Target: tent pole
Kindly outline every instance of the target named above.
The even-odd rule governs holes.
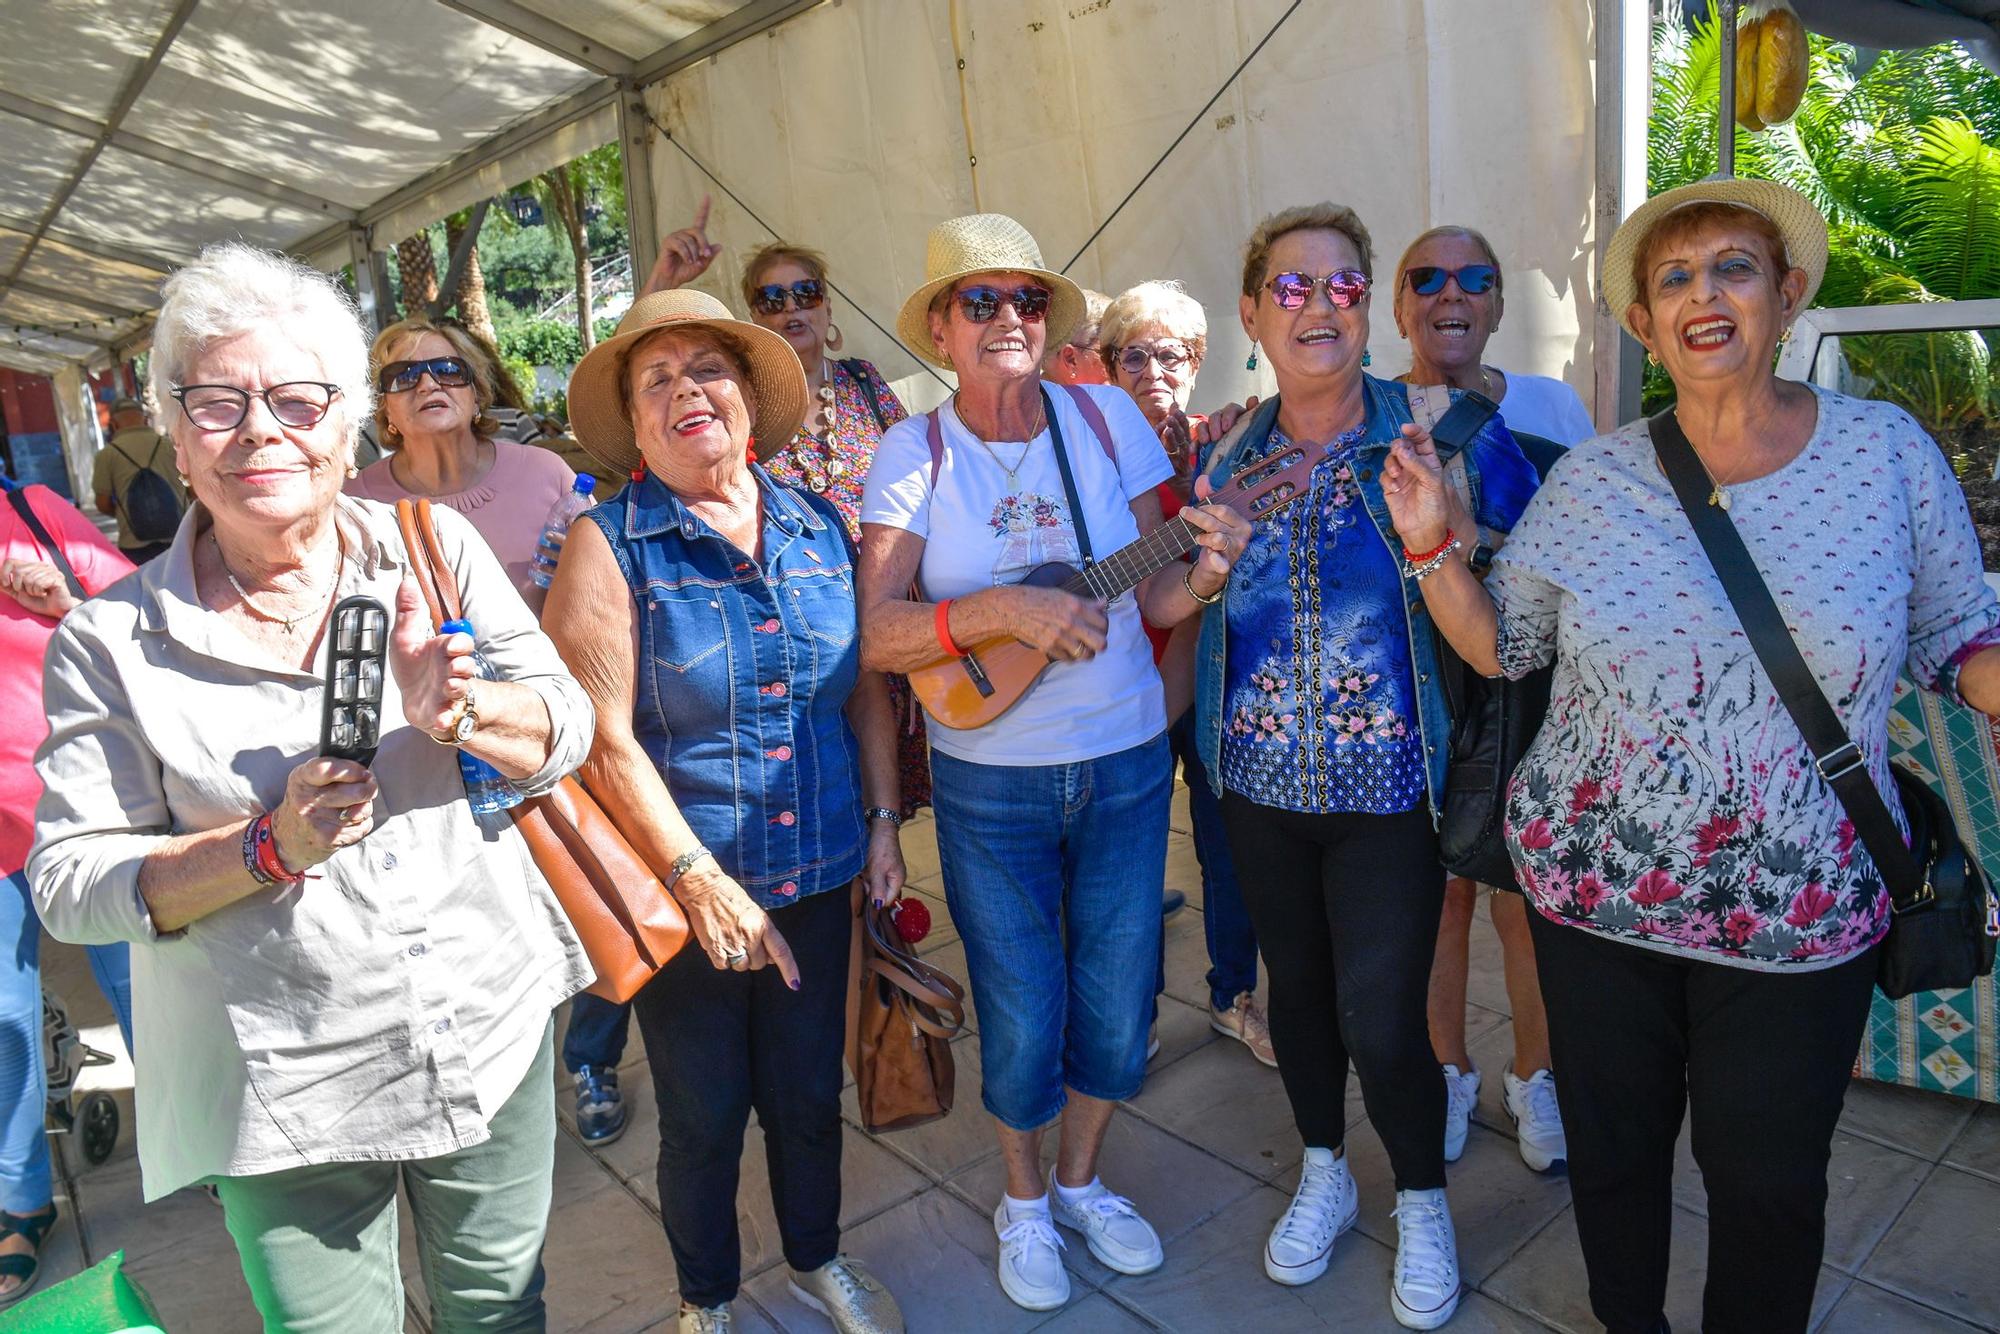
[[[1718,177],[1731,178],[1735,176],[1735,120],[1737,53],[1737,23],[1739,0],[1720,0],[1721,40],[1719,82]]]
[[[657,261],[660,236],[649,151],[650,122],[641,87],[631,77],[621,78],[617,103],[620,159],[625,188],[626,214],[635,298]]]
[[[388,300],[386,285],[378,282],[379,271],[372,259],[368,229],[354,224],[347,229],[348,255],[353,272],[357,300],[364,325],[371,337],[385,327],[385,306]]]

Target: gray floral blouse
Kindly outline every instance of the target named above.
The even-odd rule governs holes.
[[[1653,949],[1768,971],[1826,968],[1869,947],[1886,932],[1887,891],[1757,659],[1654,455],[1643,421],[1576,447],[1556,465],[1498,556],[1487,588],[1499,609],[1501,669],[1511,678],[1556,661],[1549,719],[1516,774],[1508,797],[1506,834],[1525,890],[1543,916]],[[1954,681],[1957,664],[2000,637],[2000,604],[1987,584],[1962,491],[1934,442],[1896,406],[1819,391],[1818,423],[1801,455],[1770,478],[1730,487],[1733,519],[1813,670],[1896,810],[1885,732],[1896,678],[1904,668],[1927,689]]]

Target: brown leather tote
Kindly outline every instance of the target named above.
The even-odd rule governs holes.
[[[679,905],[624,835],[613,818],[573,775],[544,795],[526,799],[509,811],[536,865],[548,881],[597,973],[589,992],[615,1002],[629,1001],[687,941],[690,929]],[[427,500],[396,502],[398,525],[434,627],[461,614],[456,581],[438,546]]]
[[[954,1105],[955,1068],[950,1042],[964,1027],[964,989],[955,979],[917,959],[897,935],[889,909],[870,906],[859,881],[853,891],[855,917],[850,956],[848,1060],[854,1075],[862,1125],[871,1133],[914,1127],[945,1117]]]

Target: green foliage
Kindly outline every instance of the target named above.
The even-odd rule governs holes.
[[[1814,304],[1836,306],[2000,297],[2000,81],[1955,45],[1886,53],[1858,69],[1853,48],[1812,35],[1811,75],[1794,120],[1757,134],[1737,129],[1736,174],[1781,181],[1811,198],[1830,221],[1830,264]],[[1659,193],[1716,171],[1721,33],[1714,5],[1690,30],[1670,21],[1656,29],[1654,99],[1648,142],[1649,192]],[[1975,334],[1886,335],[1842,341],[1851,367],[1935,431],[1998,415],[1991,349]],[[1672,388],[1663,373],[1649,367],[1645,390],[1648,412],[1665,402]]]
[[[566,369],[571,368],[582,358],[581,340],[576,326],[569,321],[528,318],[516,318],[496,324],[496,341],[503,357],[511,363],[525,363],[528,367],[549,366]],[[616,321],[599,318],[593,326],[599,341],[615,332]],[[525,386],[534,382],[531,369],[526,376],[517,376]]]

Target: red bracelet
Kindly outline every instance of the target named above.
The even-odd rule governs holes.
[[[289,883],[303,878],[303,873],[292,870],[284,865],[276,847],[271,815],[267,813],[257,819],[254,838],[256,856],[259,867],[276,882]]]
[[[954,599],[946,599],[935,606],[934,623],[937,642],[947,655],[954,658],[963,657],[967,653],[952,638],[948,624],[948,613]]]
[[[1407,563],[1414,565],[1433,559],[1445,551],[1455,539],[1455,533],[1447,527],[1443,540],[1431,550],[1421,553],[1411,552],[1406,545],[1403,549],[1403,555]]]

